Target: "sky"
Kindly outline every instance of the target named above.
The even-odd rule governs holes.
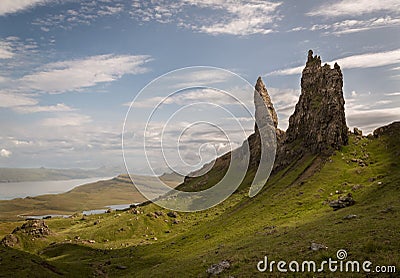
[[[197,0],[125,1],[100,0],[95,1],[59,0],[1,0],[0,9],[0,167],[94,168],[104,166],[124,165],[121,140],[125,118],[131,103],[143,88],[155,79],[174,70],[196,66],[207,66],[224,69],[213,74],[182,74],[176,84],[213,84],[228,71],[238,75],[254,86],[258,76],[262,76],[278,114],[280,128],[286,129],[300,92],[300,79],[309,48],[322,58],[323,63],[338,63],[343,70],[347,121],[349,128],[358,127],[366,133],[400,118],[400,2],[396,0],[284,1]],[[214,125],[213,132],[206,132],[210,127],[195,126],[191,132],[181,132],[196,119],[194,112],[177,117],[170,131],[171,138],[197,138],[195,149],[188,148],[184,156],[201,158],[204,147],[216,155],[226,151],[226,138]],[[207,100],[213,103],[222,103],[220,92],[209,88],[195,88],[184,94],[169,99],[169,104],[189,105]],[[132,148],[128,153],[133,172],[144,173],[146,161]],[[140,99],[130,108],[140,115],[140,110],[159,97],[144,89]],[[139,116],[130,120],[128,134],[142,134],[146,119]],[[252,128],[251,115],[237,114],[232,115],[248,125],[243,130],[230,129],[246,137]],[[156,125],[164,127],[169,118],[162,112]],[[212,111],[205,113],[211,118],[233,118]],[[158,159],[159,154],[149,149],[149,157]],[[152,139],[157,142],[159,134],[154,132]],[[253,96],[248,92],[250,104]],[[199,161],[189,162],[199,166]],[[163,95],[168,92],[160,87]],[[240,90],[233,86],[228,90]],[[227,129],[232,128],[227,120]],[[197,112],[205,107],[197,107]]]

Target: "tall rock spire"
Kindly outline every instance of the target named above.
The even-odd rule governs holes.
[[[289,118],[289,126],[286,133],[286,143],[289,144],[295,141],[301,141],[303,146],[313,153],[317,153],[339,148],[348,143],[348,129],[346,123],[344,107],[343,86],[343,78],[340,66],[335,63],[333,70],[328,64],[321,66],[321,60],[319,56],[313,56],[312,49],[308,53],[308,57],[305,68],[303,69],[301,81],[301,93],[299,101],[296,105],[294,114]]]
[[[260,106],[266,106],[269,113],[271,117],[272,123],[276,129],[278,125],[278,118],[275,110],[265,85],[263,82],[261,77],[258,77],[255,87],[255,93],[257,93],[261,96],[262,102],[257,100],[261,99],[260,98],[254,97],[255,107],[255,115],[256,119],[263,116],[261,111],[265,111]]]

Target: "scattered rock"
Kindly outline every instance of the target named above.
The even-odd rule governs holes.
[[[358,216],[354,214],[348,214],[350,215],[345,215],[347,216],[343,217],[344,220],[348,220],[358,218]]]
[[[10,235],[6,235],[1,241],[1,245],[2,244],[6,247],[13,247],[19,243],[19,242],[18,238],[14,235],[12,234],[8,234]]]
[[[131,213],[137,215],[137,214],[141,214],[141,213],[138,209],[134,208],[131,210]]]
[[[207,274],[208,274],[212,276],[217,275],[221,273],[225,270],[230,268],[230,262],[226,260],[224,260],[217,264],[214,264],[211,266],[206,270]]]
[[[179,220],[176,220],[176,219],[171,223],[175,224],[179,224]]]
[[[171,211],[167,213],[167,217],[168,216],[172,218],[177,218],[178,216],[178,215],[175,211]]]
[[[110,208],[106,210],[106,213],[111,213],[112,212],[111,208]]]
[[[163,216],[164,215],[163,212],[159,211],[155,211],[154,214],[158,216]]]
[[[127,266],[122,265],[118,265],[117,264],[116,269],[123,270],[127,269]]]
[[[343,197],[341,196],[338,197],[338,200],[331,201],[329,202],[329,206],[336,210],[350,206],[354,205],[355,203],[354,198],[353,200],[352,195],[353,194],[349,193],[347,195]]]
[[[329,248],[328,247],[322,244],[317,243],[313,242],[312,241],[310,248],[313,251],[325,250]]]
[[[100,224],[100,220],[96,220],[93,224],[93,225],[97,225]]]
[[[351,190],[353,191],[353,192],[358,190],[364,187],[363,185],[357,184],[353,186]]]

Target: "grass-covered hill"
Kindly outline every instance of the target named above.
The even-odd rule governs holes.
[[[253,198],[246,196],[251,180],[251,172],[238,192],[216,207],[201,212],[172,214],[152,203],[129,211],[65,219],[51,219],[46,221],[51,233],[47,235],[29,235],[24,228],[8,236],[8,244],[13,247],[0,247],[0,276],[11,277],[208,277],[207,268],[223,261],[229,262],[229,267],[221,273],[220,277],[277,277],[282,275],[278,272],[259,273],[256,267],[258,262],[266,256],[271,260],[299,261],[310,260],[320,262],[329,258],[336,259],[336,250],[345,249],[349,260],[370,261],[375,265],[393,265],[400,271],[399,215],[400,211],[400,123],[382,129],[376,137],[349,136],[349,144],[336,151],[329,157],[308,154],[271,176],[261,193]],[[365,277],[366,273],[331,273],[326,271],[321,273],[286,273],[287,277]],[[335,211],[329,206],[329,202],[349,193],[353,195],[356,204]],[[0,224],[0,237],[6,236],[23,223],[7,223]],[[310,250],[311,243],[321,244],[327,247],[317,251]],[[367,277],[397,277],[396,273],[386,275],[371,273]]]
[[[109,180],[102,180],[92,183],[81,185],[67,192],[59,194],[50,194],[33,197],[19,198],[11,200],[0,200],[0,221],[18,220],[18,216],[52,215],[56,214],[61,215],[68,215],[85,210],[100,209],[110,205],[118,205],[125,204],[140,203],[146,200],[136,189],[128,175],[124,174]],[[169,174],[165,174],[159,178],[173,188],[182,182],[182,177],[177,175]],[[157,177],[133,175],[135,183],[146,184],[150,186],[154,183],[158,181]]]

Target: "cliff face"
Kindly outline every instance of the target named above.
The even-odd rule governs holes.
[[[300,141],[301,145],[308,151],[315,153],[325,152],[334,149],[338,149],[343,145],[348,144],[348,129],[346,123],[344,108],[343,88],[343,77],[339,65],[335,64],[332,70],[328,64],[321,66],[321,60],[319,56],[313,56],[311,49],[308,54],[308,59],[302,74],[301,83],[301,93],[299,101],[296,106],[294,114],[289,118],[289,126],[286,133],[286,139],[285,144],[289,144],[296,141]]]

